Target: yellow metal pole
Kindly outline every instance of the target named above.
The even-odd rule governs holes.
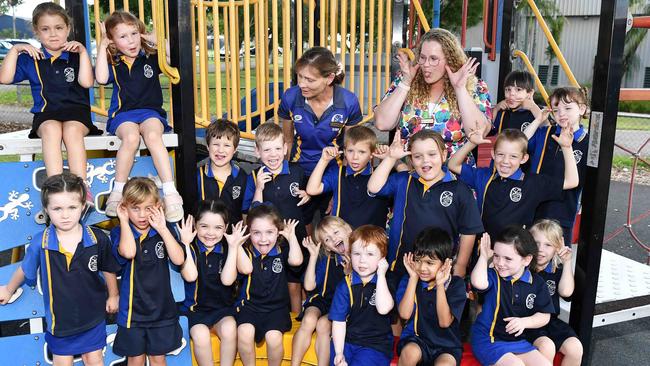
[[[320,29],[320,46],[325,47],[326,47],[326,36],[325,34],[327,29],[326,26],[326,16],[327,4],[327,0],[321,0],[320,5],[319,23]],[[335,0],[330,0],[333,1]]]
[[[334,55],[336,53],[336,34],[337,34],[336,30],[337,26],[336,21],[336,6],[337,0],[330,0],[330,15],[329,19],[330,25],[329,23],[330,31],[330,49]]]
[[[341,6],[340,10],[341,16],[340,30],[341,38],[341,63],[342,71],[345,72],[345,68],[346,62],[345,58],[347,46],[347,33],[346,29],[347,19],[347,0],[341,0]]]
[[[196,58],[194,58],[192,64],[192,75],[193,75],[192,79],[194,103],[194,112],[198,120],[199,106],[198,84],[197,79],[197,71]],[[192,24],[191,33],[192,45],[196,44],[196,28],[194,25],[196,24],[195,20],[196,14],[196,0],[191,8],[190,17],[190,24]]]
[[[309,30],[308,28],[309,36],[309,46],[310,48],[314,46],[314,30],[315,22],[314,24],[315,16],[315,0],[309,0],[309,15],[308,13],[309,21]]]
[[[428,32],[430,29],[430,27],[420,3],[419,0],[412,0],[413,4],[415,8],[419,19],[422,25],[425,32]]]
[[[250,0],[244,0],[244,7],[243,11],[244,15],[244,74],[245,96],[246,132],[251,132],[251,84],[251,75],[250,62],[251,64],[250,47],[251,42],[250,35]]]
[[[512,52],[514,57],[519,57],[524,63],[529,72],[534,76],[535,83],[539,91],[542,95],[547,106],[550,108],[549,96],[544,86],[540,80],[536,71],[534,67],[524,52],[520,50],[516,50]]]
[[[127,12],[129,12],[129,1],[127,0],[123,0],[123,10]]]
[[[218,3],[214,2],[212,7],[213,17],[213,37],[214,41],[213,46],[214,51],[215,75],[215,89],[216,111],[216,116],[220,119],[223,114],[222,81],[221,60],[220,51],[221,46],[220,42],[219,15],[219,10]]]
[[[256,47],[256,61],[259,65],[259,72],[257,76],[257,83],[258,87],[257,91],[258,99],[258,111],[260,111],[260,123],[265,123],[265,113],[267,104],[266,93],[268,89],[268,80],[266,77],[266,66],[265,64],[267,60],[265,52],[268,43],[267,38],[268,40],[265,22],[266,15],[264,13],[264,2],[259,0],[257,5],[259,16],[258,15],[259,25],[259,36]]]
[[[237,30],[236,25],[236,15],[235,0],[229,0],[229,18],[230,20],[229,25],[230,45],[229,54],[231,58],[230,60],[231,80],[231,107],[232,113],[230,117],[232,121],[236,123],[239,117],[238,110],[239,103],[238,102],[238,66],[239,66],[237,61],[239,48],[236,39],[236,34]]]
[[[387,88],[390,82],[390,60],[392,31],[391,27],[392,23],[392,0],[386,0],[386,18],[385,39],[385,45],[386,53],[385,51],[384,70],[384,88]],[[381,93],[383,95],[384,90],[382,90]]]
[[[101,41],[101,32],[99,22],[100,24],[100,16],[99,2],[95,1],[93,5],[95,25],[95,37],[96,45],[100,45]],[[99,109],[106,111],[105,100],[105,87],[101,84],[98,89],[99,91]]]
[[[381,77],[382,55],[383,45],[382,40],[384,20],[384,5],[383,0],[378,0],[378,18],[377,41],[377,60],[375,80],[375,86],[374,90],[375,96],[375,104],[379,104],[381,93],[380,94],[381,86]],[[373,109],[369,108],[369,113]]]
[[[373,85],[373,77],[374,55],[374,50],[375,36],[374,31],[375,11],[375,4],[374,0],[369,0],[369,30],[368,41],[369,45],[368,56],[369,56],[368,63],[368,85],[367,110],[369,114],[372,109]]]
[[[299,58],[303,53],[303,31],[302,33],[303,25],[303,13],[302,4],[303,0],[296,0],[296,24],[297,46],[297,57]]]
[[[290,72],[292,67],[290,59],[290,24],[291,24],[290,17],[290,0],[283,0],[283,9],[282,14],[283,22],[283,83],[285,90],[289,88],[291,80],[290,76]]]
[[[115,10],[115,0],[109,0],[109,13],[113,13]],[[153,4],[152,5],[153,7]]]
[[[277,101],[279,98],[279,54],[278,50],[279,44],[278,17],[278,0],[272,0],[272,38],[273,46],[272,50],[273,56],[273,69],[274,97]],[[274,113],[276,121],[278,123],[277,108],[277,103],[274,109]],[[289,51],[284,51],[286,54]]]
[[[145,19],[144,0],[139,0],[138,3],[138,11],[139,19],[144,22],[145,20]]]
[[[350,52],[349,83],[349,87],[350,91],[354,93],[355,89],[355,78],[354,80],[355,73],[356,43],[356,16],[357,0],[351,0],[351,12],[350,23],[351,21],[350,30]]]
[[[365,69],[365,60],[366,56],[365,51],[365,35],[366,13],[366,0],[361,0],[360,9],[360,57],[359,68],[360,72],[359,79],[359,96],[360,106],[363,112],[364,99],[366,74]]]
[[[197,4],[198,26],[199,56],[199,60],[200,76],[199,80],[200,86],[200,98],[201,102],[200,109],[201,113],[200,115],[202,120],[207,121],[209,113],[208,106],[208,95],[209,91],[208,86],[208,81],[207,49],[206,18],[206,10],[203,0],[198,0]]]

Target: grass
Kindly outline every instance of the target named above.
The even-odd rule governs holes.
[[[613,168],[621,169],[625,168],[632,169],[633,161],[631,157],[627,156],[616,156],[616,154],[613,158],[612,165]],[[641,161],[639,161],[637,165],[638,169],[646,171],[650,170],[650,167]],[[650,157],[643,157],[647,160],[650,160]]]

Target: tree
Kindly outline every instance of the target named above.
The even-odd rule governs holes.
[[[642,43],[647,35],[647,29],[639,28],[633,28],[626,34],[623,60],[624,76],[629,77],[636,71],[640,65],[640,60],[636,52],[641,43]],[[631,0],[629,4],[630,9],[644,2],[644,0]],[[646,14],[650,13],[650,3],[646,3],[641,12],[641,14]]]

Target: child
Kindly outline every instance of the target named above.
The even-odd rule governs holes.
[[[571,189],[579,183],[571,143],[572,135],[570,130],[564,128],[560,137],[552,136],[561,147],[566,164],[563,178],[558,177],[523,173],[520,166],[528,160],[527,148],[527,140],[523,132],[513,129],[506,129],[499,134],[494,145],[492,153],[494,168],[477,168],[464,163],[467,154],[479,144],[486,142],[479,133],[474,132],[470,133],[468,141],[448,162],[448,169],[458,175],[461,180],[477,191],[477,203],[480,208],[485,230],[492,236],[498,235],[507,225],[514,224],[528,226],[532,225],[536,209],[542,202],[561,199],[563,189]]]
[[[206,144],[208,149],[209,161],[205,166],[199,167],[197,174],[198,186],[201,200],[212,199],[223,201],[229,208],[229,214],[230,222],[237,223],[242,220],[243,191],[246,186],[248,176],[239,166],[232,161],[233,157],[237,150],[241,132],[235,124],[225,119],[217,119],[210,124],[206,130]]]
[[[309,179],[306,190],[310,196],[333,192],[333,200],[332,215],[339,216],[354,228],[368,223],[385,228],[389,201],[384,197],[372,197],[367,194],[367,184],[373,169],[371,162],[373,157],[384,157],[388,149],[384,146],[378,149],[376,135],[370,128],[363,126],[354,126],[346,130],[344,142],[345,159],[348,166],[340,165],[330,166],[330,162],[338,157],[339,153],[336,147],[324,147],[321,156]]]
[[[234,310],[237,273],[249,274],[253,268],[241,264],[246,263],[250,265],[242,246],[249,235],[244,235],[246,227],[241,221],[233,226],[232,235],[225,234],[228,224],[228,208],[223,202],[211,200],[199,202],[196,217],[196,226],[191,215],[182,223],[180,232],[181,240],[188,248],[194,260],[183,267],[181,273],[185,281],[185,290],[186,296],[183,307],[188,313],[190,333],[194,346],[194,355],[199,366],[213,365],[210,331],[213,327],[220,340],[220,356],[219,360],[221,365],[233,365],[237,349],[237,329]]]
[[[252,202],[270,202],[277,208],[283,218],[297,221],[296,232],[297,237],[300,243],[306,236],[306,225],[301,206],[308,202],[311,197],[304,190],[307,179],[301,166],[296,163],[290,163],[284,159],[287,147],[283,136],[281,127],[272,122],[265,122],[258,127],[255,138],[256,152],[263,166],[256,172],[252,172],[252,179],[248,179],[242,207],[244,214],[250,208]],[[291,311],[298,314],[301,310],[302,296],[302,278],[303,268],[290,268],[288,272],[289,288],[291,299]],[[304,250],[302,256],[306,255]]]
[[[552,302],[544,281],[536,274],[531,273],[528,266],[536,261],[537,247],[530,233],[519,226],[512,225],[505,228],[495,239],[494,249],[492,251],[490,237],[487,233],[483,234],[480,243],[479,257],[471,275],[472,286],[477,290],[484,293],[485,301],[471,331],[471,342],[474,355],[482,365],[508,365],[549,366],[553,365],[535,347],[526,340],[522,334],[527,329],[537,329],[547,324],[554,310]],[[488,268],[488,261],[493,255],[493,268]]]
[[[433,226],[441,228],[448,232],[454,241],[458,254],[457,262],[453,272],[460,277],[464,277],[476,235],[484,230],[472,192],[466,185],[456,180],[452,174],[442,169],[447,154],[443,138],[437,132],[430,130],[422,130],[411,136],[409,147],[410,151],[405,151],[400,137],[396,134],[387,156],[373,173],[368,183],[368,192],[375,195],[394,197],[393,218],[389,233],[390,241],[389,257],[392,261],[393,278],[398,282],[405,273],[402,256],[412,250],[415,237],[424,227]],[[408,155],[414,168],[414,172],[401,172],[388,176],[396,161]]]
[[[53,356],[54,365],[72,365],[74,355],[81,354],[84,365],[103,365],[103,349],[106,345],[106,334],[105,313],[115,313],[119,305],[116,275],[120,267],[111,253],[110,241],[103,231],[80,224],[86,192],[84,180],[66,171],[46,179],[41,188],[42,205],[51,223],[44,231],[37,234],[27,248],[24,259],[6,286],[0,286],[0,304],[6,304],[23,282],[36,287],[39,268],[42,285],[46,324],[45,340]]]
[[[384,229],[373,225],[364,225],[354,230],[350,236],[352,273],[345,278],[336,288],[329,315],[332,325],[332,359],[330,364],[338,366],[357,365],[365,365],[386,366],[390,364],[393,342],[390,311],[393,309],[394,303],[386,278],[389,265],[385,258],[387,251],[387,238]]]
[[[493,124],[492,133],[497,135],[506,129],[517,129],[523,132],[530,123],[541,115],[541,110],[533,100],[534,90],[534,80],[532,75],[526,71],[515,70],[506,75],[504,82],[505,99],[497,104],[491,113],[494,117]]]
[[[536,266],[537,274],[545,281],[555,309],[548,324],[544,328],[526,331],[526,338],[536,346],[544,356],[552,362],[554,358],[556,350],[564,355],[562,366],[581,365],[583,353],[583,347],[572,328],[557,317],[560,311],[559,302],[559,297],[567,298],[572,295],[574,288],[571,254],[571,248],[564,245],[562,227],[553,220],[544,219],[535,223],[529,230],[537,243],[538,251]]]
[[[304,278],[304,289],[311,295],[303,305],[301,324],[292,341],[292,366],[299,366],[310,343],[313,332],[317,331],[315,347],[319,366],[329,365],[330,353],[331,325],[328,315],[336,287],[350,270],[349,263],[349,250],[348,239],[352,231],[352,227],[339,217],[333,216],[327,216],[321,220],[316,228],[316,244],[308,237],[303,241],[303,245],[308,249],[310,255]],[[321,254],[320,248],[324,248]]]
[[[115,354],[128,357],[128,365],[144,365],[146,356],[152,365],[166,365],[165,355],[181,346],[182,331],[178,322],[178,315],[169,280],[169,261],[178,266],[191,261],[186,259],[182,249],[175,237],[175,229],[169,228],[166,224],[158,190],[152,179],[137,177],[129,180],[124,188],[122,199],[117,209],[119,225],[111,231],[113,253],[123,267],[120,295],[120,303],[117,321],[118,327],[113,348]]]
[[[295,231],[298,224],[297,220],[287,220],[283,221],[278,211],[270,204],[260,204],[249,211],[247,219],[252,247],[246,250],[248,259],[252,264],[252,272],[247,276],[242,285],[242,299],[237,308],[236,318],[238,326],[238,351],[243,364],[247,366],[256,365],[255,344],[266,340],[268,365],[279,366],[283,357],[283,333],[291,329],[291,321],[289,313],[289,298],[286,266],[298,266],[302,264],[303,258]],[[288,250],[282,249],[278,239],[281,234],[288,242]]]
[[[577,167],[579,182],[574,188],[564,192],[560,200],[546,202],[538,208],[536,218],[551,218],[559,221],[564,231],[564,243],[569,246],[572,241],[572,229],[579,205],[579,201],[584,184],[586,168],[586,156],[589,142],[588,131],[581,123],[582,118],[587,118],[588,102],[586,90],[573,87],[565,87],[554,90],[550,98],[557,125],[553,126],[548,125],[540,127],[546,116],[539,117],[526,129],[525,134],[529,138],[528,149],[531,154],[531,166],[530,173],[544,174],[556,177],[561,177],[566,165],[555,137],[559,135],[564,128],[573,131],[572,147],[574,160]]]
[[[420,232],[415,240],[414,252],[404,256],[404,265],[409,275],[402,279],[397,290],[396,297],[399,303],[399,315],[408,322],[401,335],[398,347],[399,365],[455,365],[460,364],[463,349],[461,339],[460,322],[466,300],[466,291],[464,279],[451,275],[453,256],[453,242],[448,233],[443,230],[431,227]]]
[[[132,14],[124,11],[115,11],[104,22],[106,34],[99,45],[95,70],[95,76],[99,84],[113,83],[113,93],[108,113],[107,130],[120,138],[121,144],[116,156],[116,171],[113,189],[106,202],[106,215],[112,217],[117,216],[117,208],[132,167],[135,155],[139,147],[141,135],[151,155],[158,174],[162,182],[165,217],[168,222],[179,222],[183,216],[182,199],[175,187],[168,152],[161,137],[163,133],[171,130],[166,121],[166,113],[162,108],[163,99],[159,78],[160,71],[155,49],[150,44],[155,45],[156,39],[153,35],[145,35],[145,24]]]
[[[61,152],[61,142],[67,149],[68,165],[71,172],[85,180],[86,176],[86,153],[83,136],[103,134],[92,124],[88,88],[92,87],[94,83],[91,61],[84,45],[76,41],[67,41],[71,28],[71,21],[65,10],[57,4],[50,2],[38,4],[34,9],[32,21],[34,33],[43,46],[40,50],[29,44],[20,43],[13,46],[6,56],[0,69],[0,83],[4,84],[17,83],[28,79],[30,83],[34,105],[31,111],[34,116],[29,138],[41,137],[42,141],[42,151],[47,177],[63,172],[63,160]],[[94,205],[93,198],[86,189],[86,205]]]

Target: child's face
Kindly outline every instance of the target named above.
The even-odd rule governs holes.
[[[128,214],[129,221],[140,231],[149,229],[150,225],[148,220],[154,210],[157,210],[160,206],[160,202],[153,198],[148,198],[139,204],[129,203],[125,204]]]
[[[279,231],[271,218],[261,217],[262,218],[257,218],[252,221],[250,229],[250,240],[257,251],[263,255],[267,255],[276,244],[279,235]]]
[[[492,156],[494,160],[494,164],[497,171],[501,177],[508,177],[515,173],[520,167],[523,164],[527,161],[529,156],[522,151],[522,143],[518,141],[509,141],[503,140],[496,144],[492,152]]]
[[[111,37],[118,51],[125,56],[132,58],[136,58],[141,50],[141,35],[136,25],[133,25],[124,23],[120,23],[111,30]]]
[[[531,256],[522,257],[516,250],[514,245],[496,242],[494,246],[493,263],[496,270],[501,277],[508,277],[510,276],[518,278],[523,274],[525,267],[529,265],[533,257]]]
[[[336,253],[340,255],[347,255],[349,252],[349,248],[348,239],[351,232],[348,228],[332,225],[319,228],[320,234],[320,238],[322,241],[322,243],[328,251]]]
[[[208,146],[208,151],[210,158],[211,162],[217,167],[221,167],[225,166],[230,163],[236,151],[234,144],[231,139],[230,139],[225,136],[222,136],[218,138],[212,138]]]
[[[534,230],[531,233],[534,238],[538,248],[537,263],[538,267],[543,268],[547,266],[549,262],[553,259],[557,251],[556,247],[552,244],[544,234],[538,231]]]
[[[206,247],[212,247],[222,240],[226,227],[226,225],[221,215],[211,212],[204,212],[201,216],[200,220],[196,223],[197,237]]]
[[[353,270],[357,272],[362,277],[368,277],[373,275],[377,270],[379,261],[383,258],[378,247],[374,244],[363,245],[362,241],[357,241],[352,243],[351,252],[351,262]]]
[[[67,40],[71,28],[66,24],[64,19],[58,15],[43,14],[38,20],[38,24],[34,27],[35,35],[46,49],[52,51],[58,51],[62,49]]]
[[[369,143],[365,142],[359,142],[352,144],[346,144],[345,151],[345,156],[347,163],[347,165],[351,167],[354,172],[359,172],[366,168],[367,164],[371,160],[372,156],[371,148]]]
[[[572,127],[576,128],[579,124],[582,116],[586,111],[586,106],[582,104],[575,102],[566,103],[565,101],[556,99],[554,98],[552,101],[553,113],[557,122],[560,127],[564,128],[568,127]]]
[[[84,206],[81,196],[78,192],[61,192],[48,195],[48,204],[45,210],[50,219],[52,225],[53,225],[60,231],[68,231],[74,229],[79,224]]]
[[[327,77],[321,76],[317,69],[311,66],[306,66],[297,71],[297,77],[298,85],[304,98],[309,99],[316,97],[323,93],[327,87],[331,84],[334,78],[334,73]]]
[[[416,257],[415,259],[416,271],[421,281],[429,282],[434,281],[437,274],[439,270],[442,266],[443,262],[434,255],[433,257],[429,256]]]
[[[272,171],[277,172],[281,170],[284,158],[287,152],[287,147],[282,136],[280,136],[272,140],[258,142],[256,146],[256,152],[260,160],[266,167]]]
[[[446,152],[441,152],[437,145],[433,139],[425,139],[423,140],[417,140],[411,144],[411,160],[416,173],[422,178],[427,181],[433,181],[440,178],[443,174],[442,167]]]
[[[504,87],[505,95],[505,101],[508,108],[512,109],[516,109],[520,107],[526,99],[532,99],[534,91],[519,87],[514,85]]]

